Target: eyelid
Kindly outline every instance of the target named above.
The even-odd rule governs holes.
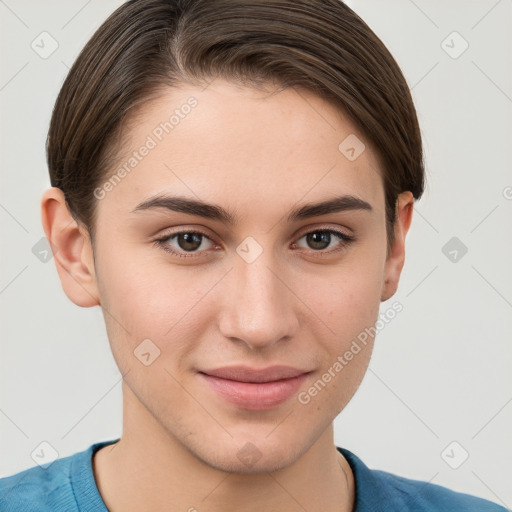
[[[353,237],[352,230],[347,228],[343,228],[338,225],[333,227],[332,225],[322,225],[318,226],[312,226],[314,227],[309,226],[305,228],[300,230],[297,235],[295,235],[296,238],[300,238],[307,234],[312,232],[323,231],[327,231],[336,232],[342,235],[348,239]]]
[[[213,241],[212,236],[205,231],[201,228],[193,227],[189,227],[185,226],[185,227],[176,228],[176,230],[170,231],[165,231],[158,235],[158,239],[164,238],[168,238],[177,235],[185,233],[189,234],[194,233],[200,234]]]

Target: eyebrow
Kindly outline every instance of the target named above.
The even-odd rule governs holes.
[[[214,220],[218,220],[229,225],[237,225],[237,220],[236,215],[232,212],[220,206],[189,198],[175,196],[157,195],[146,200],[136,206],[132,211],[133,213],[155,209],[166,209],[171,211],[178,212]],[[373,210],[371,205],[367,201],[352,195],[342,195],[317,203],[309,203],[296,207],[289,212],[287,219],[290,223],[300,220],[333,213],[358,210],[371,212]]]

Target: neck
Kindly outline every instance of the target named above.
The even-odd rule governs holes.
[[[286,467],[273,472],[241,474],[221,471],[202,460],[183,446],[175,437],[171,436],[139,402],[125,400],[123,412],[124,433],[117,443],[100,448],[93,458],[93,468],[99,491],[110,512],[128,512],[149,509],[155,512],[194,511],[208,510],[213,512],[231,510],[257,511],[320,510],[327,512],[352,512],[354,500],[354,482],[352,472],[348,463],[334,446],[332,423],[305,453]]]

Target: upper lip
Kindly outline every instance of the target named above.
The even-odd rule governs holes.
[[[242,382],[251,382],[260,383],[271,382],[295,377],[309,372],[306,370],[302,370],[289,366],[278,365],[264,368],[254,368],[246,366],[235,366],[223,367],[207,370],[199,371],[202,373],[219,378]]]

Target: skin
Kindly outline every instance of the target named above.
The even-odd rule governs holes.
[[[146,104],[124,131],[123,150],[109,177],[173,110],[194,96],[199,104],[136,167],[97,204],[97,231],[93,248],[87,230],[72,219],[59,189],[49,188],[41,201],[44,232],[55,248],[55,264],[67,297],[81,307],[101,306],[113,355],[123,376],[123,436],[118,443],[99,450],[93,460],[95,479],[110,512],[144,510],[254,511],[353,510],[354,482],[348,462],[335,450],[332,422],[353,396],[367,370],[373,339],[307,404],[300,403],[296,395],[270,410],[252,411],[236,407],[212,391],[198,376],[197,370],[239,364],[260,368],[280,363],[311,371],[299,391],[307,390],[346,352],[357,335],[377,322],[380,304],[396,292],[405,256],[405,237],[411,223],[414,199],[409,191],[398,196],[394,246],[387,255],[384,193],[378,159],[369,142],[337,108],[306,90],[288,89],[272,94],[218,79],[204,89],[189,84],[164,91],[161,97]],[[236,215],[237,225],[162,209],[131,212],[139,203],[157,193],[168,193],[218,204]],[[288,223],[285,215],[299,204],[323,201],[339,194],[351,194],[371,203],[372,211],[357,210],[334,213]],[[202,229],[207,235],[192,257],[172,256],[152,241],[173,231]],[[330,243],[319,249],[303,235],[326,228],[339,229],[357,239],[337,252],[343,241],[332,235]],[[337,148],[349,134],[355,134],[367,147],[355,161],[349,161]],[[160,356],[146,367],[133,353],[144,339],[150,339],[161,350]],[[250,235],[264,250],[256,260],[248,264],[235,250]],[[261,458],[249,466],[236,456],[248,441],[257,448]],[[175,251],[187,254],[176,238],[167,242]]]

